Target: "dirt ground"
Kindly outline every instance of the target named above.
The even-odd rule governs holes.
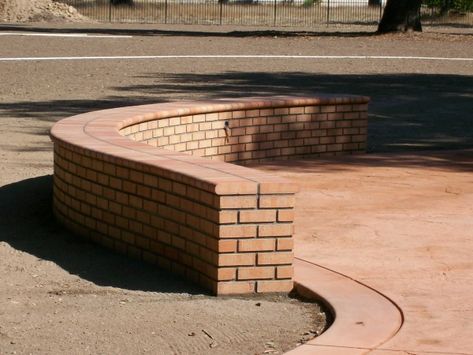
[[[48,22],[52,22],[56,21],[60,22],[69,21],[74,22],[87,20],[76,9],[63,3],[52,1],[54,0],[0,0],[0,22],[27,22],[31,21],[36,22],[43,21]]]
[[[52,155],[48,132],[54,122],[69,115],[103,108],[187,99],[283,94],[315,94],[321,92],[361,94],[371,96],[369,138],[369,151],[374,152],[426,149],[453,149],[473,146],[473,61],[384,60],[226,59],[206,59],[55,61],[0,61],[0,285],[0,353],[136,353],[191,354],[195,353],[226,354],[280,353],[321,330],[323,316],[317,306],[285,297],[216,299],[174,277],[78,240],[53,222],[50,211]],[[77,24],[2,24],[0,32],[82,33],[133,36],[129,38],[95,38],[0,36],[0,57],[197,54],[391,55],[473,58],[473,33],[471,29],[430,28],[423,34],[372,36],[367,28],[359,28],[346,32],[332,28],[328,33],[315,30],[294,32],[270,31],[249,32],[250,28],[179,26],[116,26]]]

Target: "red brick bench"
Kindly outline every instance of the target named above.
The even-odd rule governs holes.
[[[321,96],[317,97],[291,97],[255,98],[201,102],[183,102],[127,107],[86,113],[62,120],[53,127],[51,134],[54,145],[54,211],[59,221],[76,233],[129,256],[141,259],[180,274],[218,294],[265,292],[289,292],[293,286],[293,226],[295,185],[289,181],[241,165],[273,159],[287,159],[362,152],[365,148],[368,98],[351,96]]]

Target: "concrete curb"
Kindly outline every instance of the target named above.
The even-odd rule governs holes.
[[[295,287],[301,295],[309,298],[321,300],[332,310],[334,317],[334,322],[328,330],[318,337],[286,353],[288,355],[327,354],[365,354],[379,346],[394,336],[399,330],[403,323],[403,316],[401,310],[390,300],[378,292],[350,278],[307,261],[296,257],[294,262],[295,272]]]

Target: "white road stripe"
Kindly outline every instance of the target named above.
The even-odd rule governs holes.
[[[321,59],[333,59],[344,60],[348,59],[357,60],[413,60],[436,61],[460,61],[473,62],[473,58],[459,57],[438,57],[416,56],[358,56],[354,55],[350,56],[326,55],[325,56],[309,55],[150,55],[146,56],[90,56],[68,57],[8,57],[0,58],[0,62],[13,61],[68,61],[91,60],[149,60],[172,59]]]
[[[0,32],[0,36],[27,36],[50,37],[59,37],[82,38],[132,38],[132,36],[126,35],[99,35],[83,33],[48,33],[26,32]]]

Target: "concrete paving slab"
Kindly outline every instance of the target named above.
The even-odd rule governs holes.
[[[453,354],[473,354],[473,300],[471,296],[473,290],[473,150],[460,151],[356,156],[314,160],[266,163],[258,168],[292,179],[302,187],[297,199],[296,215],[295,254],[298,258],[324,266],[372,287],[392,300],[402,309],[405,317],[403,326],[394,337],[375,349],[374,354],[420,354],[424,353]]]

